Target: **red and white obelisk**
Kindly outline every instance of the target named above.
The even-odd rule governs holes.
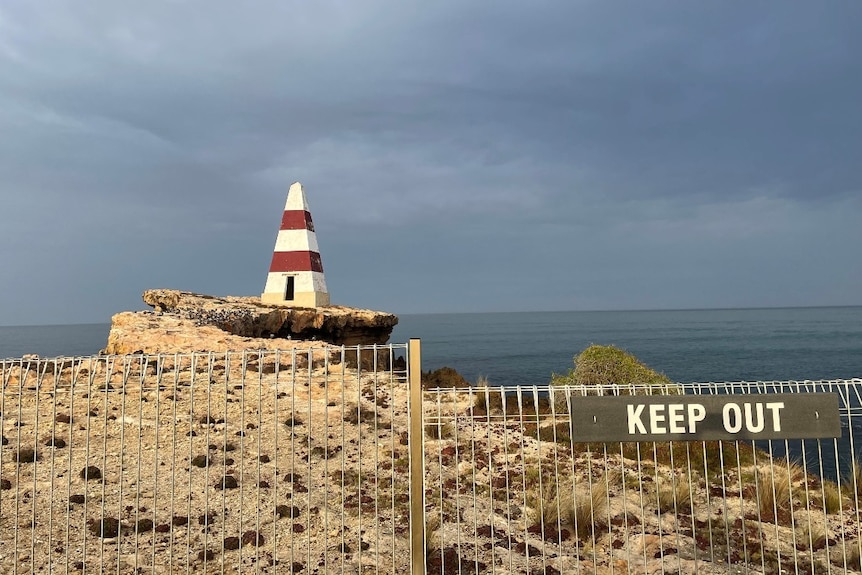
[[[330,300],[324,276],[321,258],[312,219],[302,185],[297,182],[290,186],[264,291],[261,297],[262,302],[307,307],[329,306]]]

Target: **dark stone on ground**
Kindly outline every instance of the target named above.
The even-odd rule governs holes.
[[[238,537],[232,536],[224,539],[224,550],[234,550],[240,548],[240,540]]]
[[[87,466],[81,470],[80,475],[81,478],[87,480],[95,479],[97,480],[102,478],[102,474],[99,468],[95,466]]]
[[[104,538],[114,538],[118,536],[120,532],[120,521],[115,518],[103,518],[100,520],[91,520],[89,523],[89,530],[95,535]]]
[[[258,546],[263,545],[265,541],[264,536],[256,531],[247,531],[243,534],[242,539],[242,545],[251,545]]]
[[[221,490],[232,489],[238,488],[238,483],[235,477],[228,475],[215,485],[216,488]]]
[[[33,449],[29,448],[25,448],[19,450],[17,454],[17,459],[18,463],[32,463],[38,460],[39,454]]]

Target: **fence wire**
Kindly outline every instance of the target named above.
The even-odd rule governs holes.
[[[706,383],[661,388],[642,386],[563,387],[533,386],[433,390],[424,395],[427,573],[721,573],[834,573],[861,572],[860,501],[862,494],[862,469],[855,434],[862,422],[861,380],[834,381]],[[842,438],[825,440],[718,441],[615,443],[581,443],[571,436],[571,404],[585,395],[806,393],[830,392],[839,394]]]
[[[0,431],[0,573],[399,573],[409,568],[407,422],[406,345],[394,345],[227,354],[147,355],[0,361]]]
[[[861,380],[690,384],[661,388],[639,386],[474,388],[425,391],[421,406],[410,405],[407,381],[417,382],[416,366],[408,371],[407,345],[233,353],[0,360],[0,573],[459,573],[861,573],[860,506],[862,471],[855,434],[862,415]],[[582,396],[659,393],[740,394],[837,392],[841,402],[842,438],[830,440],[580,443],[571,433],[570,407]],[[411,514],[411,472],[424,475],[424,512]],[[411,556],[411,533],[424,535],[424,557]],[[410,436],[408,419],[422,417],[422,437]],[[425,457],[410,458],[418,438]]]

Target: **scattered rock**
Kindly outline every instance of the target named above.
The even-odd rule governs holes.
[[[259,546],[263,545],[265,541],[264,536],[256,531],[246,531],[242,536],[242,546],[248,545]]]
[[[115,518],[103,518],[99,520],[91,520],[89,523],[89,530],[96,536],[104,538],[114,538],[118,536],[120,532],[120,521]]]
[[[206,514],[202,514],[198,517],[198,521],[199,525],[208,526],[213,523],[216,516],[215,512],[211,512]]]
[[[289,517],[290,518],[295,518],[299,516],[301,512],[300,508],[296,506],[289,506],[284,504],[276,506],[276,513],[279,518]]]
[[[50,436],[45,440],[44,445],[50,447],[52,446],[56,448],[62,448],[66,447],[66,441],[62,438],[54,436]]]
[[[215,553],[211,550],[202,550],[198,552],[198,560],[205,561],[212,561],[215,557]]]
[[[86,499],[85,495],[81,494],[73,494],[75,495],[70,495],[69,500],[70,503],[75,504],[81,504],[85,503]]]
[[[25,448],[19,450],[17,454],[17,459],[18,463],[32,463],[38,460],[39,456],[38,452],[31,448]]]
[[[237,550],[240,546],[240,538],[233,536],[224,538],[224,550]]]
[[[198,551],[198,561],[212,561],[215,557],[215,553],[210,549],[203,550]]]
[[[230,475],[226,475],[221,481],[216,484],[216,488],[222,490],[230,489],[234,489],[239,487],[238,483],[235,477]]]
[[[9,490],[12,488],[12,484],[10,480],[6,479],[0,479],[0,490]]]
[[[56,423],[64,423],[68,424],[72,422],[72,419],[70,415],[65,413],[58,413],[55,418]]]
[[[152,531],[154,528],[154,522],[150,519],[147,518],[138,520],[135,527],[138,533],[142,533]]]
[[[87,466],[80,471],[80,478],[87,480],[97,480],[102,478],[102,474],[100,469],[95,466]]]
[[[205,455],[197,455],[191,460],[191,464],[196,467],[201,468],[207,467],[209,462],[208,461],[208,457]]]
[[[183,526],[188,524],[189,520],[190,519],[186,516],[176,516],[176,515],[172,517],[172,521],[171,522],[173,526]]]

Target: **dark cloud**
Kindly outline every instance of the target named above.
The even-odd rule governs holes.
[[[403,312],[448,310],[662,307],[860,303],[850,286],[862,279],[855,248],[861,238],[853,217],[862,207],[862,174],[857,159],[862,142],[859,5],[855,3],[718,3],[496,2],[489,4],[394,2],[259,2],[251,6],[225,2],[6,3],[0,9],[0,224],[0,323],[101,320],[122,307],[136,306],[140,290],[158,285],[221,293],[256,293],[260,290],[286,188],[295,179],[307,184],[331,288],[337,301]]]

